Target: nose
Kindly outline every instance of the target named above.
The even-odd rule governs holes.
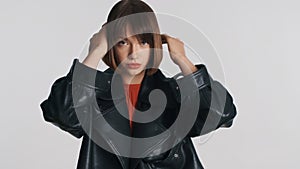
[[[131,47],[131,51],[128,57],[131,59],[136,59],[138,56],[139,48],[138,44],[132,44]]]

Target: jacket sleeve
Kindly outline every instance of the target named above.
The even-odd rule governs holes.
[[[223,85],[219,82],[213,79],[209,74],[207,70],[205,65],[199,64],[194,66],[199,70],[176,81],[183,86],[190,86],[192,82],[194,86],[194,89],[184,87],[182,88],[187,88],[185,93],[189,93],[185,96],[183,94],[183,104],[192,103],[198,100],[200,102],[197,107],[198,111],[197,117],[193,126],[188,134],[189,137],[195,137],[206,134],[219,128],[224,127],[228,128],[232,126],[233,120],[237,114],[236,108],[233,102],[233,98]],[[191,78],[193,80],[187,80]]]
[[[93,97],[95,96],[94,91],[97,87],[95,85],[95,80],[98,80],[103,72],[93,69],[79,62],[78,59],[74,59],[71,67],[67,75],[59,78],[52,85],[50,93],[47,99],[43,101],[40,105],[45,121],[49,122],[57,126],[63,130],[69,133],[78,138],[82,137],[84,133],[82,126],[83,122],[84,123],[88,124],[91,116],[89,109],[93,106]],[[96,75],[98,79],[95,79]],[[78,119],[80,116],[80,122]]]

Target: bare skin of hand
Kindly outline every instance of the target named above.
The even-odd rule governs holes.
[[[184,43],[180,40],[176,38],[170,36],[166,34],[161,34],[162,42],[167,44],[168,46],[168,50],[170,54],[171,59],[175,64],[179,66],[183,74],[183,75],[187,75],[191,73],[196,71],[197,69],[194,65],[186,56],[184,48]]]
[[[90,40],[89,51],[87,56],[82,63],[92,68],[96,69],[98,64],[100,61],[105,55],[108,49],[107,49],[108,47],[106,33],[106,27],[104,23],[98,33],[93,34],[92,38]]]

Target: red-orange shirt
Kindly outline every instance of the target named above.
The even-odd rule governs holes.
[[[131,130],[132,128],[132,120],[134,113],[133,115],[135,108],[136,104],[139,91],[140,87],[140,84],[124,84],[124,91],[126,96],[126,100],[129,114],[130,125],[129,123]]]

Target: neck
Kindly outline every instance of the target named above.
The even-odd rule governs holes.
[[[145,70],[140,73],[134,76],[126,74],[124,74],[122,75],[122,79],[124,84],[141,84],[142,81],[145,73]]]

